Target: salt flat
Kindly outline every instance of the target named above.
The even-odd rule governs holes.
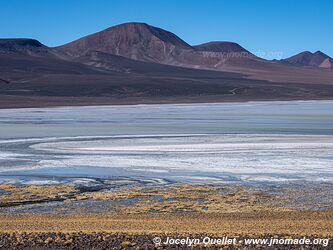
[[[170,182],[198,182],[202,183],[223,182],[267,183],[274,182],[306,181],[333,182],[333,101],[289,101],[287,102],[260,102],[238,103],[172,105],[97,106],[93,107],[73,107],[0,110],[0,182],[70,182],[76,181],[117,178],[126,178],[138,180]]]

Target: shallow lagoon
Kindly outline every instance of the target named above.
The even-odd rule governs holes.
[[[217,182],[266,183],[281,183],[295,181],[333,182],[333,101],[290,101],[288,102],[260,102],[209,104],[112,106],[86,107],[73,107],[0,110],[0,182],[53,183],[69,182],[91,184],[104,180],[124,179],[152,183],[185,182],[213,183]]]

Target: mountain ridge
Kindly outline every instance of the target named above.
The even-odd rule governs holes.
[[[127,104],[152,103],[214,102],[233,101],[333,99],[333,71],[323,68],[331,65],[330,58],[320,62],[320,67],[302,67],[276,61],[270,61],[257,57],[236,43],[215,41],[193,46],[190,45],[171,32],[141,23],[119,25],[116,29],[112,27],[77,40],[63,46],[53,48],[46,46],[34,39],[0,39],[0,108],[74,105]],[[323,57],[318,51],[317,57]]]
[[[152,62],[177,66],[207,69],[219,69],[226,62],[230,56],[241,57],[250,57],[259,59],[236,43],[219,42],[218,51],[215,44],[215,49],[207,49],[207,44],[191,46],[176,35],[168,31],[143,23],[125,23],[108,28],[102,31],[84,37],[56,48],[63,52],[73,56],[81,56],[90,51],[98,51],[141,61]],[[231,53],[242,51],[248,53],[245,55],[231,55]]]
[[[81,38],[61,46],[55,48],[65,54],[79,58],[92,51],[97,51],[127,58],[139,61],[170,65],[174,66],[208,70],[228,71],[247,74],[256,79],[301,82],[312,82],[319,78],[321,73],[308,74],[298,66],[294,69],[290,69],[291,66],[297,66],[282,60],[280,61],[276,60],[272,61],[258,57],[247,50],[237,43],[232,42],[214,41],[193,46],[188,44],[176,35],[168,31],[143,23],[126,23],[110,27],[101,31]],[[329,68],[331,61],[322,62],[321,68]],[[295,77],[290,78],[290,71],[294,71]],[[320,65],[311,67],[318,69]],[[307,74],[307,78],[302,76]],[[281,72],[287,72],[282,75]]]

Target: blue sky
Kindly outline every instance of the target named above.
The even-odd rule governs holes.
[[[134,21],[147,23],[173,32],[190,44],[194,45],[210,41],[234,41],[251,51],[267,58],[278,57],[286,57],[305,50],[315,51],[320,50],[333,57],[333,1],[329,0],[293,0],[176,0],[47,0],[0,0],[0,38],[23,37],[35,38],[49,46],[56,46],[120,23]]]

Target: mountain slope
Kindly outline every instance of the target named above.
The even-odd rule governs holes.
[[[320,68],[324,68],[333,69],[333,59],[331,58],[326,58],[319,66]]]
[[[163,76],[167,75],[172,76],[181,76],[189,74],[193,76],[200,77],[208,75],[212,76],[215,75],[221,75],[222,73],[216,71],[200,70],[189,68],[179,67],[171,65],[148,62],[140,61],[135,60],[124,57],[98,51],[89,51],[85,55],[75,58],[74,61],[79,62],[83,64],[88,65],[101,70],[120,72],[128,74],[139,75],[137,74],[146,75],[150,75]],[[243,75],[237,74],[233,73],[223,72],[223,75],[233,77],[239,77]]]

